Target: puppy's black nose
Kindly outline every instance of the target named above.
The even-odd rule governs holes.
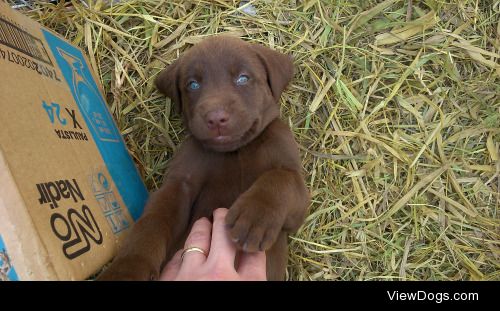
[[[229,115],[225,110],[221,109],[217,109],[209,112],[206,114],[205,118],[208,128],[212,130],[218,128],[223,127],[228,124],[227,123],[229,119]]]

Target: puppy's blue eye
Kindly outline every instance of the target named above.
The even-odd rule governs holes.
[[[243,85],[247,83],[249,79],[250,78],[246,75],[240,75],[236,81],[236,84],[239,85]]]
[[[190,81],[188,85],[189,89],[194,90],[196,90],[200,88],[200,84],[196,81]]]

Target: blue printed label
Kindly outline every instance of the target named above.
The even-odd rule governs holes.
[[[107,221],[109,226],[114,234],[117,234],[122,231],[130,227],[130,225],[122,211],[122,209],[112,190],[110,185],[103,171],[90,175],[90,181],[92,190],[97,201]]]
[[[1,234],[0,237],[0,281],[18,281],[19,279],[15,270],[13,266],[5,245],[3,241]]]
[[[133,219],[137,220],[142,213],[148,194],[146,189],[131,158],[107,108],[104,100],[93,78],[80,50],[54,35],[48,31],[42,30],[72,95],[80,110],[110,174],[119,192]],[[111,202],[101,206],[109,210],[108,206],[115,207],[112,202],[117,201],[101,191],[99,194],[94,193],[99,202]]]

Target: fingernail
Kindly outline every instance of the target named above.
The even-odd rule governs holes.
[[[214,211],[214,215],[216,214],[221,215],[225,213],[226,211],[226,210],[222,208],[219,208]]]

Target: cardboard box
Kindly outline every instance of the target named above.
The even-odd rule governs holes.
[[[82,52],[36,22],[0,2],[0,279],[39,280],[83,280],[99,270],[114,255],[122,240],[141,213],[147,197],[147,192],[102,96],[102,91]]]

